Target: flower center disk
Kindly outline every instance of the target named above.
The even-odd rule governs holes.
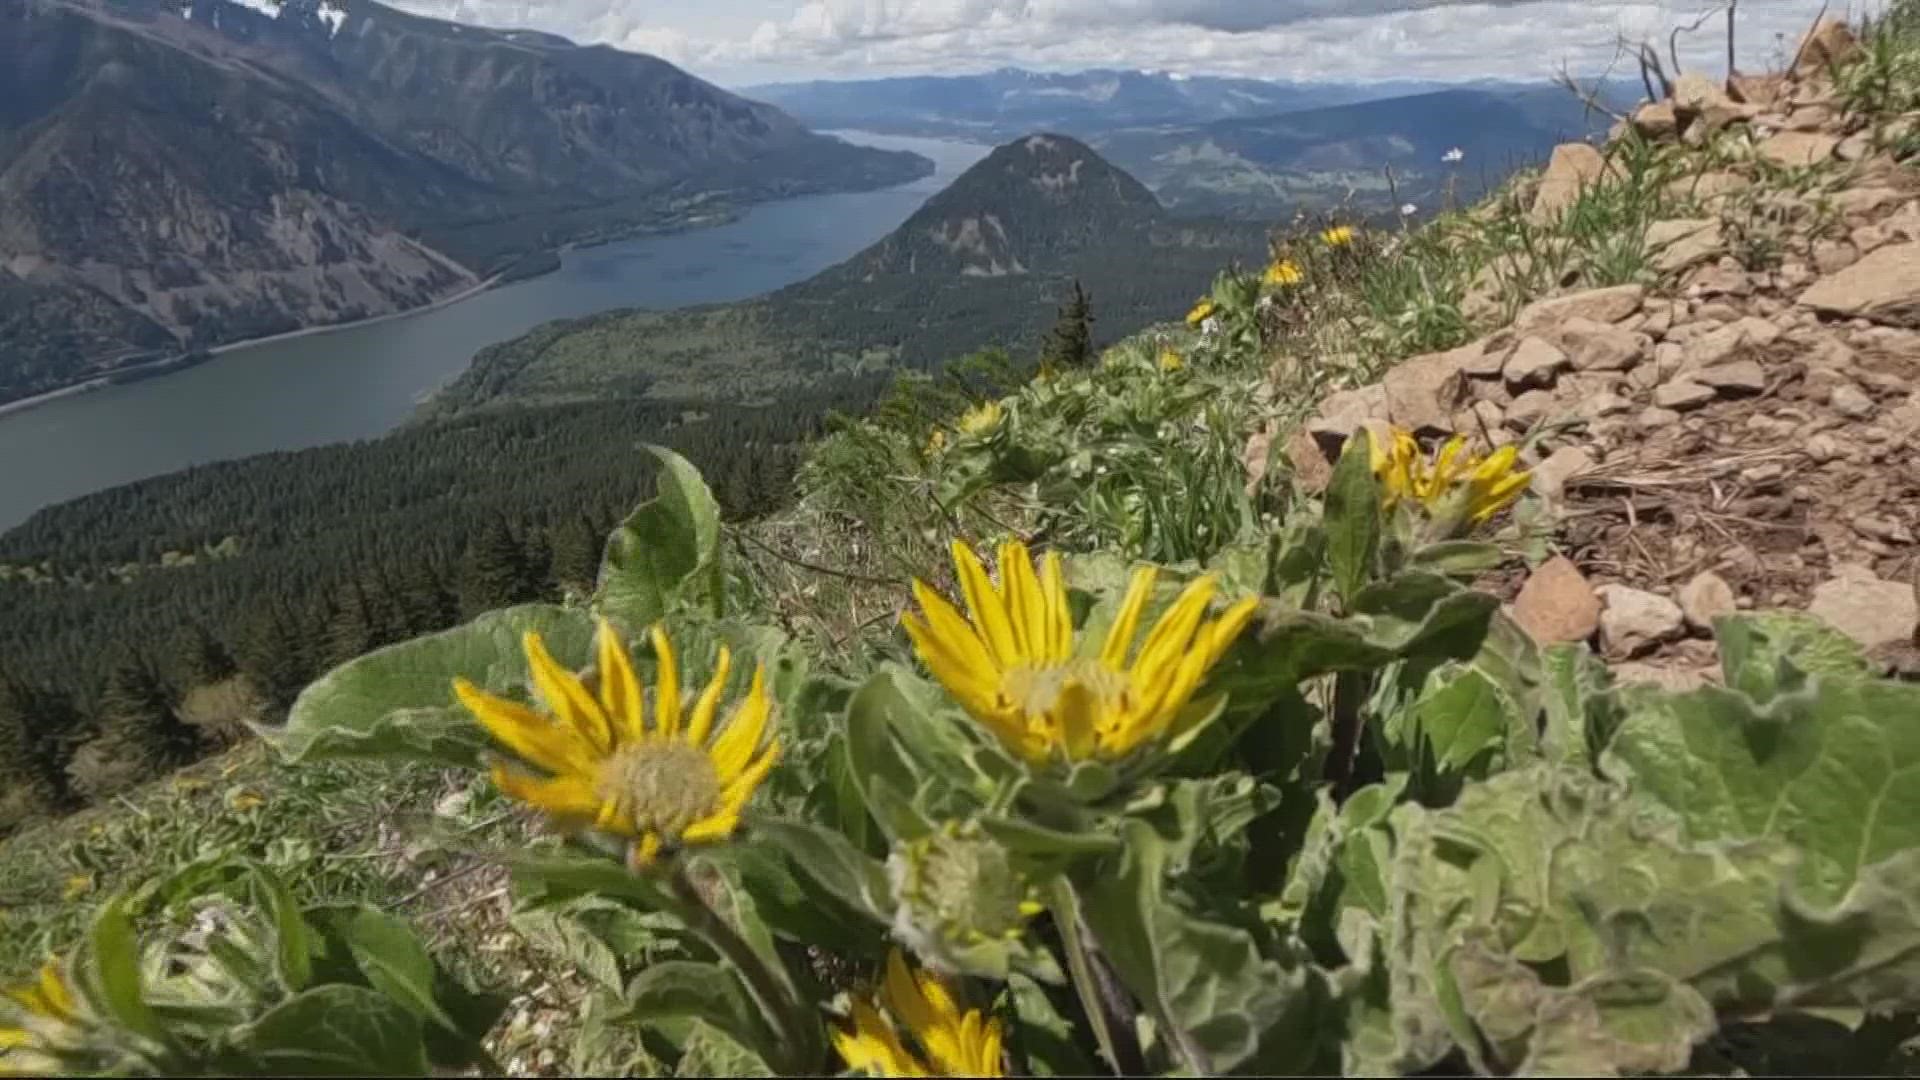
[[[651,739],[621,749],[604,765],[595,794],[632,821],[638,830],[659,832],[666,837],[677,837],[692,825],[719,810],[723,787],[709,757],[699,749],[683,742],[659,739]]]

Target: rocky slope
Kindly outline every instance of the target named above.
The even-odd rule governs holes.
[[[466,287],[524,253],[574,239],[671,222],[699,208],[815,190],[875,186],[923,176],[930,162],[819,137],[775,109],[730,95],[652,57],[578,46],[549,35],[485,30],[411,16],[362,0],[189,0],[23,0],[0,8],[0,356],[0,402],[101,373],[147,351],[192,348],[271,332],[398,311]]]
[[[1684,687],[1720,679],[1710,628],[1715,616],[1742,609],[1807,608],[1868,647],[1892,670],[1920,671],[1920,260],[1920,173],[1900,159],[1915,117],[1870,127],[1834,84],[1829,67],[1858,49],[1843,25],[1830,22],[1810,37],[1793,72],[1718,86],[1691,75],[1678,81],[1673,99],[1643,106],[1632,118],[1640,138],[1692,147],[1698,166],[1685,182],[1704,195],[1702,216],[1656,221],[1645,232],[1650,281],[1553,297],[1527,306],[1510,325],[1454,351],[1412,358],[1373,385],[1332,395],[1284,447],[1298,477],[1324,484],[1330,455],[1355,428],[1387,423],[1432,434],[1460,430],[1495,445],[1519,441],[1554,514],[1549,526],[1557,555],[1504,582],[1516,619],[1543,643],[1592,639],[1625,677]],[[1577,143],[1561,148],[1534,191],[1532,217],[1549,221],[1595,185],[1630,183],[1609,155]],[[1765,246],[1754,243],[1758,223],[1770,225]]]

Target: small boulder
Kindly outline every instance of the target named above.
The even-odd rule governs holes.
[[[1686,378],[1678,378],[1655,389],[1653,399],[1655,406],[1662,409],[1677,411],[1685,411],[1705,405],[1717,397],[1717,390]]]
[[[1566,483],[1573,478],[1594,468],[1595,462],[1591,454],[1582,448],[1568,446],[1560,448],[1531,470],[1532,478],[1530,489],[1551,502],[1556,502],[1563,496]]]
[[[1333,466],[1314,437],[1304,429],[1297,429],[1286,443],[1285,450],[1295,482],[1306,492],[1314,495],[1324,491],[1331,479]],[[1255,489],[1264,475],[1264,457],[1260,476],[1253,476],[1250,469],[1249,490]],[[1249,445],[1249,461],[1253,455],[1253,447]]]
[[[1571,142],[1556,146],[1538,186],[1529,215],[1534,224],[1544,224],[1555,220],[1577,201],[1586,190],[1610,178],[1616,172],[1597,148],[1583,142]]]
[[[1679,120],[1684,123],[1690,140],[1719,131],[1733,123],[1753,118],[1760,112],[1756,106],[1734,101],[1719,84],[1696,72],[1680,74],[1673,84],[1672,100]]]
[[[1807,168],[1830,159],[1840,140],[1834,136],[1823,132],[1793,131],[1789,130],[1776,133],[1759,144],[1757,149],[1761,157],[1777,165],[1788,168]]]
[[[1531,336],[1522,340],[1504,365],[1503,372],[1508,385],[1516,391],[1536,387],[1551,387],[1561,371],[1567,370],[1573,365],[1567,354],[1549,341],[1541,337]]]
[[[1809,611],[1869,649],[1910,640],[1920,619],[1920,604],[1911,585],[1880,580],[1869,568],[1848,565],[1837,568],[1835,577],[1815,588]]]
[[[1688,372],[1689,379],[1720,391],[1723,396],[1746,396],[1760,393],[1765,390],[1767,383],[1765,372],[1758,363],[1751,360],[1741,360]]]
[[[1522,310],[1514,320],[1513,333],[1522,336],[1540,333],[1543,329],[1558,326],[1575,317],[1606,323],[1618,322],[1639,312],[1645,296],[1645,288],[1637,283],[1584,291],[1534,302]]]
[[[1421,355],[1402,362],[1388,372],[1382,382],[1386,396],[1388,416],[1393,424],[1417,433],[1443,433],[1450,430],[1450,418],[1454,410],[1467,399],[1466,379],[1461,369],[1461,359],[1452,352]]]
[[[1686,341],[1678,370],[1685,372],[1722,364],[1730,359],[1748,343],[1748,329],[1739,323],[1719,327]]]
[[[1675,219],[1657,222],[1649,226],[1646,233],[1646,248],[1652,255],[1655,268],[1664,273],[1673,273],[1717,257],[1726,249],[1721,224],[1718,219],[1699,218],[1695,219]]]
[[[1529,430],[1552,413],[1555,407],[1555,399],[1548,390],[1536,389],[1520,394],[1503,408],[1505,425],[1515,430],[1524,432]]]
[[[1716,618],[1737,613],[1737,598],[1729,584],[1713,571],[1704,571],[1698,574],[1681,589],[1678,600],[1687,624],[1697,631],[1711,632]]]
[[[1862,46],[1845,20],[1835,17],[1823,18],[1810,32],[1800,45],[1791,73],[1799,80],[1808,80],[1827,75],[1836,67],[1859,53]]]
[[[1852,382],[1839,382],[1831,391],[1828,403],[1835,411],[1848,418],[1857,420],[1869,418],[1875,410],[1875,404],[1872,398]]]
[[[1513,603],[1511,618],[1540,645],[1581,642],[1588,639],[1598,630],[1601,614],[1601,603],[1591,586],[1575,565],[1563,556],[1555,556],[1533,571]]]
[[[1669,427],[1679,422],[1681,418],[1678,411],[1655,406],[1644,409],[1636,416],[1635,422],[1642,430],[1653,431]]]
[[[1338,457],[1342,446],[1355,430],[1372,420],[1385,420],[1389,416],[1385,388],[1378,383],[1359,388],[1334,392],[1323,401],[1317,416],[1308,422],[1307,429],[1330,460]]]
[[[1567,321],[1560,329],[1558,339],[1575,371],[1623,371],[1631,369],[1639,362],[1649,342],[1641,335],[1616,325],[1576,317]]]
[[[1799,296],[1798,304],[1841,317],[1863,317],[1882,324],[1912,328],[1920,326],[1920,244],[1911,242],[1879,247],[1845,268],[1823,277]]]
[[[1617,685],[1650,684],[1670,693],[1686,693],[1707,685],[1712,681],[1705,670],[1639,662],[1625,662],[1609,668]]]
[[[1632,125],[1639,134],[1651,141],[1671,138],[1678,134],[1679,126],[1675,106],[1669,101],[1645,103],[1632,116]]]
[[[1604,606],[1600,618],[1601,643],[1608,653],[1619,656],[1630,656],[1682,635],[1684,627],[1684,614],[1680,607],[1667,598],[1620,584],[1609,584],[1597,589]]]
[[[1669,181],[1663,189],[1670,198],[1696,200],[1709,208],[1731,195],[1746,190],[1752,183],[1740,174],[1726,171],[1714,171],[1692,176],[1685,176]]]

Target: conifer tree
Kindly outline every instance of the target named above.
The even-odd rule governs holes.
[[[1043,365],[1055,368],[1073,368],[1087,366],[1095,356],[1092,332],[1093,317],[1090,298],[1076,278],[1067,304],[1060,308],[1054,327],[1050,331],[1042,353]]]
[[[465,617],[470,618],[487,611],[532,599],[533,589],[524,551],[504,518],[495,515],[468,547],[463,563],[461,578],[461,604]]]
[[[336,594],[334,601],[335,612],[328,622],[325,661],[330,666],[343,664],[372,650],[377,644],[376,617],[367,592],[359,578],[351,578]]]
[[[554,544],[554,573],[560,587],[589,592],[596,586],[605,532],[599,529],[584,515],[579,515],[562,524],[558,529]]]
[[[101,699],[101,738],[105,752],[115,760],[134,766],[144,775],[155,775],[196,761],[206,748],[199,731],[179,718],[175,710],[172,694],[149,659],[130,653],[109,677]]]
[[[0,789],[5,789],[4,804],[13,815],[32,816],[52,809],[57,801],[56,786],[36,765],[41,756],[41,740],[45,737],[32,692],[22,685],[0,675]],[[17,816],[13,822],[0,821],[0,826],[19,823]],[[64,775],[59,786],[64,788]]]
[[[227,647],[198,622],[189,625],[178,637],[174,660],[175,669],[184,684],[190,686],[210,685],[228,679],[238,672],[238,665]]]

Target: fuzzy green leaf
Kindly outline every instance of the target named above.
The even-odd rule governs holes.
[[[255,1071],[263,1075],[296,1076],[426,1076],[429,1068],[418,1017],[393,999],[368,988],[332,983],[311,989],[273,1008],[248,1029],[241,1043]]]
[[[337,925],[362,973],[370,984],[425,1021],[431,1021],[454,1033],[460,1028],[444,1010],[435,997],[436,967],[425,946],[403,919],[364,906]]]
[[[752,998],[733,969],[709,963],[685,961],[662,961],[650,965],[632,979],[624,993],[631,1015],[643,1022],[654,1023],[668,1019],[698,1019],[717,1027],[767,1061],[778,1061],[785,1057]]]
[[[1328,555],[1336,588],[1350,606],[1374,573],[1383,527],[1378,484],[1372,469],[1368,434],[1360,433],[1348,439],[1326,491],[1324,516],[1328,539]]]
[[[719,566],[720,518],[719,505],[696,468],[677,454],[660,446],[647,448],[659,461],[656,496],[642,505],[614,530],[607,541],[593,607],[637,631],[664,617],[684,591],[717,604],[722,596],[717,577]]]
[[[884,866],[857,850],[839,833],[808,822],[787,819],[757,818],[752,822],[753,830],[788,855],[791,864],[831,895],[851,909],[884,924],[891,918],[893,901]]]
[[[295,702],[283,728],[261,730],[284,756],[295,761],[374,757],[474,768],[487,742],[484,732],[455,702],[452,687],[455,677],[464,677],[491,693],[504,694],[524,687],[529,677],[522,648],[522,634],[537,631],[560,663],[582,669],[588,660],[593,625],[584,611],[536,603],[488,613],[460,627],[379,649],[333,670],[308,687]]]
[[[140,951],[123,896],[116,896],[104,903],[95,916],[88,934],[87,962],[80,971],[89,998],[104,1014],[118,1024],[142,1036],[156,1040],[162,1038],[162,1027],[143,994],[140,964]]]
[[[1725,617],[1717,621],[1716,626],[1726,683],[1763,703],[1783,691],[1796,689],[1808,675],[1865,676],[1868,667],[1857,643],[1814,616],[1796,611],[1778,611]]]

